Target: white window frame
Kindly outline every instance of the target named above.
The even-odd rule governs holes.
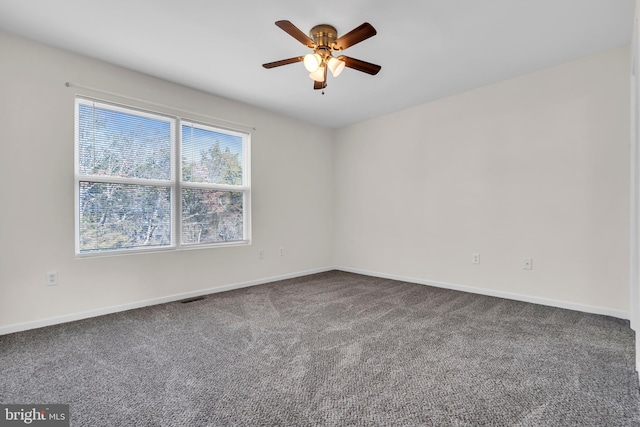
[[[251,244],[251,184],[250,173],[251,133],[204,121],[160,111],[153,111],[106,100],[97,99],[89,96],[76,95],[74,106],[74,200],[75,224],[75,251],[76,257],[110,256],[128,254],[225,247]],[[164,120],[171,124],[171,168],[169,180],[134,178],[128,178],[80,173],[79,131],[79,107],[82,103],[97,105],[121,112],[134,114],[158,120]],[[80,182],[93,182],[170,188],[171,206],[171,241],[170,245],[117,249],[108,249],[101,251],[81,252],[80,243]],[[243,239],[234,241],[195,243],[182,243],[182,188],[192,188],[239,192],[243,193]],[[241,186],[204,183],[187,182],[182,180],[182,125],[192,126],[242,138],[242,159],[243,181]]]
[[[248,213],[245,208],[249,202],[250,198],[249,173],[249,152],[248,148],[249,134],[245,132],[241,132],[192,120],[182,119],[179,122],[179,127],[178,148],[176,153],[178,166],[177,179],[179,189],[178,200],[182,201],[182,188],[189,188],[239,192],[243,192],[243,236],[248,237],[250,229],[248,218]],[[221,132],[238,137],[243,138],[243,149],[242,153],[243,165],[243,181],[241,186],[182,181],[182,149],[181,145],[183,140],[182,135],[182,126],[190,126],[200,129]],[[223,245],[246,244],[249,240],[201,244],[203,243],[182,243],[182,235],[180,232],[179,246],[186,248],[199,247],[208,245],[219,246]],[[176,226],[181,228],[182,222],[182,211],[181,206],[179,207]]]

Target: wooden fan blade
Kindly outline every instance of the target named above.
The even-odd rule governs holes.
[[[354,69],[371,75],[375,75],[381,70],[381,66],[364,61],[352,58],[345,56],[339,56],[338,59],[344,61],[346,67]]]
[[[301,57],[296,57],[277,61],[263,64],[263,67],[269,69],[281,66],[299,62],[303,61],[304,57],[300,56]]]
[[[326,81],[322,82],[320,82],[314,81],[314,89],[316,90],[323,89],[327,87],[327,85]]]
[[[363,24],[337,39],[332,46],[334,50],[340,51],[345,49],[371,37],[377,34],[377,32],[373,26],[366,22]]]
[[[324,70],[324,76],[323,81],[319,82],[318,81],[314,81],[314,89],[318,90],[319,89],[323,89],[327,87],[327,68],[325,65]]]
[[[294,25],[294,24],[287,20],[282,20],[274,23],[283,30],[303,44],[308,47],[313,48],[315,47],[313,40]]]

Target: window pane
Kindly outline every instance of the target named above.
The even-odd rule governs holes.
[[[134,111],[124,112],[89,102],[78,104],[78,132],[79,174],[84,175],[102,175],[133,178],[162,179],[171,179],[171,123],[159,116],[138,114]]]
[[[167,187],[143,186],[100,183],[81,181],[79,190],[80,244],[80,252],[108,251],[106,250],[167,246],[171,244],[171,189]]]
[[[182,126],[182,180],[188,182],[194,182],[233,185],[243,185],[243,138],[240,136],[222,133],[210,128],[189,124]]]
[[[182,193],[182,244],[210,243],[240,241],[244,239],[243,230],[243,193],[203,189],[183,188]]]

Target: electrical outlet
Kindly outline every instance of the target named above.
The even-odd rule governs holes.
[[[472,263],[475,264],[480,264],[480,254],[478,253],[472,253]]]
[[[58,285],[58,277],[57,272],[53,271],[51,272],[47,272],[46,277],[46,283],[45,281],[46,286],[53,286]]]
[[[284,247],[280,247],[279,250],[279,255],[282,256],[280,257],[285,256]]]
[[[524,257],[522,260],[522,268],[525,270],[532,270],[532,258],[530,257]]]
[[[264,259],[264,250],[260,249],[259,252],[259,259]]]

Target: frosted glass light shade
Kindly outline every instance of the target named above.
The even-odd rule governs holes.
[[[309,73],[309,77],[315,81],[319,82],[323,82],[325,78],[325,70],[324,66],[319,66],[316,71]]]
[[[322,61],[322,59],[319,54],[312,54],[310,53],[304,56],[304,65],[306,69],[310,72],[312,72],[316,71],[319,67]]]
[[[328,62],[328,66],[334,78],[335,77],[336,77],[344,70],[345,66],[345,62],[334,57],[331,57]]]

